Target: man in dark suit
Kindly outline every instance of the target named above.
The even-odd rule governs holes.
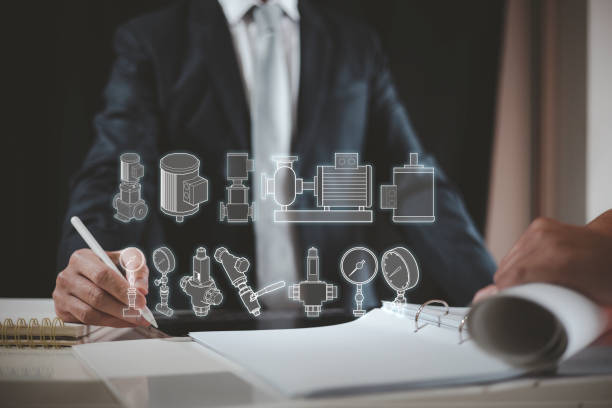
[[[179,1],[165,10],[138,18],[119,28],[115,40],[117,59],[105,92],[106,107],[95,119],[97,137],[79,173],[74,178],[67,219],[78,214],[106,250],[116,250],[132,245],[142,248],[147,255],[162,244],[172,248],[179,263],[171,284],[171,303],[176,307],[188,307],[188,298],[177,290],[179,276],[191,274],[191,258],[199,245],[210,250],[222,245],[256,265],[274,266],[270,259],[257,259],[257,242],[264,245],[270,231],[286,238],[292,254],[278,253],[289,258],[287,265],[295,264],[295,271],[286,271],[288,283],[305,278],[304,266],[307,248],[319,247],[321,279],[341,285],[340,296],[350,309],[355,289],[343,281],[338,270],[339,259],[346,250],[357,245],[369,247],[379,257],[387,249],[399,245],[410,249],[420,264],[421,282],[408,298],[416,303],[437,296],[454,305],[466,305],[477,290],[490,283],[496,267],[465,209],[460,196],[433,159],[424,152],[412,128],[392,80],[376,36],[363,25],[308,1],[239,1],[235,3],[211,1]],[[236,225],[218,222],[218,201],[225,201],[226,173],[226,152],[268,152],[264,145],[269,134],[259,130],[267,113],[273,127],[281,128],[278,145],[287,144],[283,152],[300,156],[294,167],[298,176],[312,180],[317,165],[332,164],[335,152],[358,152],[360,162],[372,164],[374,171],[374,190],[391,179],[392,168],[408,163],[409,152],[419,153],[421,163],[435,167],[435,223],[426,224],[393,224],[387,212],[375,212],[372,224],[295,224],[288,230],[268,228],[262,233],[251,223]],[[117,278],[97,259],[66,221],[59,253],[60,268],[54,297],[58,313],[64,320],[118,326],[147,323],[142,320],[129,320],[120,315],[126,301],[126,283]],[[172,151],[187,151],[201,160],[201,174],[209,180],[209,202],[200,206],[199,212],[179,224],[159,211],[159,158]],[[141,188],[150,211],[145,220],[122,223],[113,218],[112,198],[118,189],[119,156],[125,152],[138,152],[146,169]],[[266,6],[277,6],[280,41],[275,45],[288,65],[284,84],[271,83],[270,107],[261,89],[267,72],[257,69],[257,59],[274,45],[252,44],[259,13]],[[222,271],[213,266],[213,275],[224,296],[224,308],[240,308],[239,299]],[[393,298],[394,294],[379,277],[371,284],[364,303],[371,307],[383,299]],[[141,271],[137,303],[143,306],[148,289],[148,269]],[[312,208],[314,197],[306,195],[295,204],[299,208]],[[267,272],[254,267],[249,278],[257,286],[257,275]],[[255,156],[258,171],[270,160]],[[263,106],[268,110],[261,115],[255,113]],[[379,207],[375,193],[373,209]],[[157,294],[148,298],[155,305]],[[253,201],[260,192],[251,191]]]

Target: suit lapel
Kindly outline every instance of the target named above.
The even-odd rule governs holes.
[[[222,10],[217,1],[201,1],[195,3],[194,16],[194,25],[199,29],[202,50],[214,89],[232,129],[233,135],[227,135],[235,138],[235,145],[232,149],[250,149],[250,134],[251,130],[250,113],[246,99],[246,95],[230,31]]]
[[[300,85],[298,100],[297,131],[292,142],[292,151],[300,153],[301,158],[315,146],[314,142],[317,136],[316,131],[320,113],[324,106],[325,95],[328,88],[331,50],[330,41],[320,17],[309,2],[302,0],[299,2],[300,16]]]

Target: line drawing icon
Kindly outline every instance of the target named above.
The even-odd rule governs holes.
[[[163,213],[175,217],[177,223],[184,222],[184,217],[197,213],[200,204],[208,201],[208,181],[199,175],[200,165],[200,160],[192,154],[186,153],[170,153],[160,159],[160,208]]]
[[[162,275],[161,278],[154,280],[154,284],[160,287],[160,303],[156,304],[156,311],[169,317],[173,315],[173,309],[170,308],[168,304],[169,292],[169,287],[167,286],[168,280],[167,274],[175,270],[176,263],[174,255],[170,249],[166,247],[159,247],[153,253],[153,264],[157,271]]]
[[[378,271],[378,261],[376,256],[370,249],[363,247],[354,247],[345,252],[340,261],[340,269],[343,276],[349,283],[356,285],[356,290],[355,299],[356,307],[353,311],[354,316],[358,317],[364,315],[366,311],[363,308],[364,295],[362,290],[363,286],[373,280]]]
[[[276,169],[273,177],[269,177],[263,172],[261,176],[261,190],[262,199],[272,196],[281,209],[274,210],[274,222],[304,223],[324,223],[328,222],[345,223],[371,223],[373,219],[372,204],[372,165],[358,165],[358,153],[335,153],[335,160],[334,165],[319,165],[312,181],[307,181],[297,177],[292,164],[298,160],[298,156],[280,156],[271,158],[276,164]],[[316,201],[316,209],[290,209],[298,194],[302,194],[306,191],[312,191]]]
[[[248,153],[227,153],[227,178],[232,184],[226,187],[227,204],[220,202],[219,211],[220,222],[226,220],[231,223],[244,223],[254,219],[254,210],[253,203],[249,204],[249,187],[243,184],[248,178],[249,172],[254,172],[254,167],[253,160],[248,159]]]
[[[307,280],[300,282],[289,287],[289,299],[299,301],[303,303],[305,311],[307,317],[319,317],[322,307],[322,303],[336,299],[338,296],[338,289],[337,285],[329,284],[319,279],[319,257],[317,248],[312,247],[308,249],[306,262],[307,268]]]
[[[397,295],[394,301],[395,305],[399,306],[406,303],[405,292],[413,288],[418,284],[420,276],[417,262],[413,254],[407,248],[401,247],[396,247],[385,252],[381,259],[381,269],[386,282],[390,287],[396,291]]]
[[[214,254],[214,259],[221,264],[232,284],[238,290],[239,296],[248,312],[255,316],[259,316],[261,312],[261,306],[258,300],[260,296],[273,292],[285,286],[285,281],[279,281],[272,284],[268,285],[256,292],[247,284],[247,280],[246,273],[250,266],[249,260],[243,257],[238,257],[232,254],[224,247],[219,247]]]
[[[144,254],[137,248],[133,247],[129,247],[121,251],[119,258],[120,265],[125,272],[129,285],[127,291],[128,303],[128,307],[123,309],[122,313],[124,317],[136,318],[141,316],[141,309],[136,307],[135,303],[137,295],[137,290],[135,286],[135,274],[146,262]]]
[[[393,168],[393,180],[391,185],[380,185],[380,209],[390,209],[393,211],[392,220],[397,223],[430,223],[435,221],[434,204],[434,182],[435,178],[434,173],[434,168],[418,164],[418,153],[410,153],[410,162],[402,167],[397,167]]]
[[[144,219],[148,212],[148,207],[141,195],[141,187],[140,180],[144,175],[144,167],[141,163],[140,155],[134,153],[123,153],[120,157],[120,182],[119,191],[113,199],[113,207],[116,211],[114,217],[118,220],[127,223],[134,219],[139,221]]]
[[[194,313],[198,317],[204,317],[208,315],[211,306],[217,306],[221,304],[223,297],[216,284],[210,275],[210,257],[208,256],[204,247],[198,247],[193,258],[193,264],[192,275],[183,276],[179,283],[181,288],[187,295],[191,297],[191,301]]]

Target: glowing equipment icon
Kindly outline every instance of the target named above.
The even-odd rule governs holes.
[[[435,221],[434,206],[434,168],[418,164],[418,153],[410,153],[410,163],[401,167],[395,167],[393,170],[393,184],[380,186],[381,209],[389,209],[393,210],[392,220],[395,222],[408,223],[427,223]]]
[[[259,316],[261,312],[261,306],[258,300],[259,297],[266,294],[280,289],[285,286],[285,281],[280,281],[269,285],[256,292],[246,283],[247,281],[246,273],[250,266],[250,262],[245,257],[237,257],[229,252],[226,248],[220,247],[215,252],[214,259],[222,265],[233,286],[238,289],[239,295],[244,305],[248,312],[255,316]]]
[[[319,279],[319,258],[317,248],[312,247],[308,250],[307,257],[307,280],[290,286],[289,289],[289,298],[303,303],[307,317],[319,317],[323,302],[333,300],[338,297],[338,286],[324,282]]]
[[[419,269],[415,258],[409,250],[403,247],[396,247],[385,252],[382,257],[381,264],[382,273],[388,285],[398,293],[394,301],[396,305],[406,303],[405,292],[413,288],[418,284],[419,278]]]
[[[169,153],[160,160],[160,207],[162,212],[168,215],[176,217],[176,223],[183,222],[185,216],[192,215],[196,213],[199,209],[199,205],[208,200],[208,181],[199,175],[200,161],[194,155],[187,153]]]
[[[216,284],[210,275],[210,258],[207,254],[205,248],[199,247],[196,252],[196,254],[193,258],[193,272],[192,276],[185,276],[180,279],[180,287],[187,295],[191,297],[191,301],[194,313],[198,317],[204,317],[208,315],[211,305],[218,306],[223,301],[223,296],[216,286]]]
[[[144,219],[148,212],[148,207],[145,202],[141,197],[141,185],[139,181],[144,175],[144,167],[140,162],[140,156],[135,153],[125,153],[120,156],[120,182],[119,191],[113,199],[113,207],[116,211],[115,218],[126,223],[134,219],[139,221]]]
[[[127,290],[128,303],[128,307],[123,309],[122,313],[124,317],[131,317],[136,318],[141,316],[141,309],[136,307],[135,303],[137,295],[137,290],[135,286],[135,280],[136,278],[135,273],[145,264],[145,256],[138,248],[130,247],[123,250],[120,254],[119,260],[121,268],[125,271],[129,286]]]
[[[160,247],[153,252],[153,262],[154,266],[161,275],[161,278],[155,280],[154,283],[156,286],[160,286],[160,303],[156,304],[156,311],[169,317],[173,315],[173,310],[168,305],[169,291],[167,274],[173,271],[176,265],[175,257],[169,248],[165,247]]]
[[[274,211],[274,221],[298,223],[324,222],[367,223],[372,222],[373,217],[372,210],[368,209],[372,206],[372,166],[358,164],[358,153],[336,153],[334,166],[317,166],[317,174],[312,181],[305,181],[301,178],[297,178],[292,164],[298,160],[298,156],[285,156],[272,158],[276,163],[276,170],[272,178],[268,178],[265,174],[261,175],[262,198],[266,199],[269,194],[281,208]],[[316,201],[317,210],[295,209],[289,208],[295,201],[297,195],[305,191],[312,191]]]
[[[254,171],[253,160],[248,159],[248,153],[227,153],[227,179],[233,183],[226,188],[227,196],[227,204],[220,202],[219,214],[220,221],[226,220],[231,223],[244,223],[254,219],[254,209],[252,204],[249,204],[249,187],[244,185],[244,181],[248,179],[248,173]]]
[[[348,250],[342,257],[340,263],[340,269],[343,276],[349,283],[356,285],[356,292],[355,297],[356,307],[353,311],[354,316],[358,317],[364,315],[366,311],[363,308],[364,295],[362,289],[363,285],[368,283],[374,279],[378,271],[378,259],[370,249],[363,247],[355,247]]]

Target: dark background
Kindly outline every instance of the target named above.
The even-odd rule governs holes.
[[[9,106],[5,123],[4,180],[4,202],[9,204],[3,212],[11,228],[5,236],[10,245],[5,246],[3,282],[0,286],[0,297],[50,297],[57,272],[56,249],[67,202],[69,178],[80,165],[93,137],[92,117],[103,105],[101,94],[114,58],[111,47],[112,36],[117,26],[133,17],[169,4],[169,0],[58,0],[50,2],[21,3],[19,11],[5,13],[5,19],[11,20],[5,28],[6,54],[3,63],[5,73],[4,100]],[[428,1],[400,0],[327,0],[324,5],[340,9],[369,23],[379,34],[388,56],[397,85],[414,125],[426,148],[434,153],[442,166],[463,193],[469,211],[481,232],[484,228],[491,151],[504,5],[504,0]]]

